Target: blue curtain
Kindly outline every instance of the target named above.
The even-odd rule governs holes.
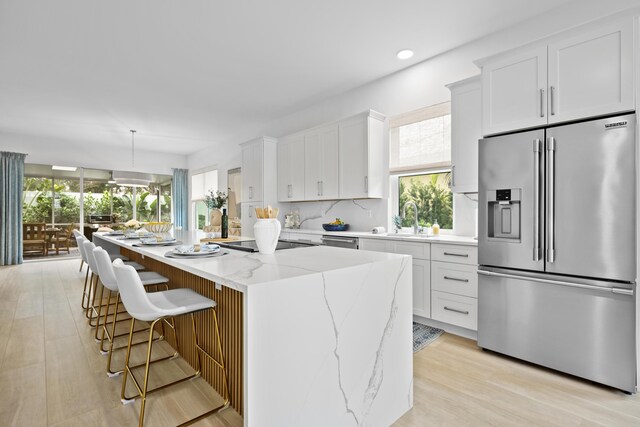
[[[0,265],[22,264],[23,260],[22,247],[23,249],[22,226],[22,201],[25,154],[8,152],[0,152]]]
[[[188,169],[173,169],[173,180],[172,185],[174,209],[174,223],[175,227],[180,227],[184,230],[188,230],[188,205],[189,201],[188,186]]]

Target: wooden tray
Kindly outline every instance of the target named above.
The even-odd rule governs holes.
[[[219,238],[221,237],[215,238],[204,238],[200,239],[200,242],[225,242],[236,241],[241,240],[241,238],[236,236],[230,236],[232,237],[224,238]]]

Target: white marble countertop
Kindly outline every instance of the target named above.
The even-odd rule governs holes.
[[[320,235],[325,235],[351,237],[379,239],[396,240],[431,243],[455,244],[477,246],[477,239],[467,236],[460,236],[448,234],[442,234],[438,236],[428,236],[421,234],[415,235],[394,233],[374,234],[370,232],[354,232],[350,231],[340,232],[328,232],[323,230],[307,229],[282,229],[282,233],[296,233]]]
[[[223,256],[198,259],[180,259],[164,257],[165,253],[172,250],[175,246],[153,246],[137,247],[132,244],[140,244],[140,240],[121,240],[103,233],[94,233],[98,238],[141,254],[196,275],[246,293],[249,288],[280,280],[327,272],[351,267],[362,266],[382,261],[397,259],[403,255],[354,250],[323,246],[307,247],[281,250],[272,255],[262,255],[258,253],[251,253],[223,248],[228,254]],[[186,244],[198,243],[203,234],[194,232],[176,232],[174,237]]]

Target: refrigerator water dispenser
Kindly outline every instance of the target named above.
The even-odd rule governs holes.
[[[520,217],[521,189],[500,189],[487,191],[487,201],[488,207],[487,224],[488,238],[497,240],[516,241],[520,241]]]

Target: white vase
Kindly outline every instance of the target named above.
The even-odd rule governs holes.
[[[273,254],[276,248],[281,230],[281,225],[278,219],[273,218],[271,219],[257,219],[254,225],[254,237],[260,253],[263,254]]]

